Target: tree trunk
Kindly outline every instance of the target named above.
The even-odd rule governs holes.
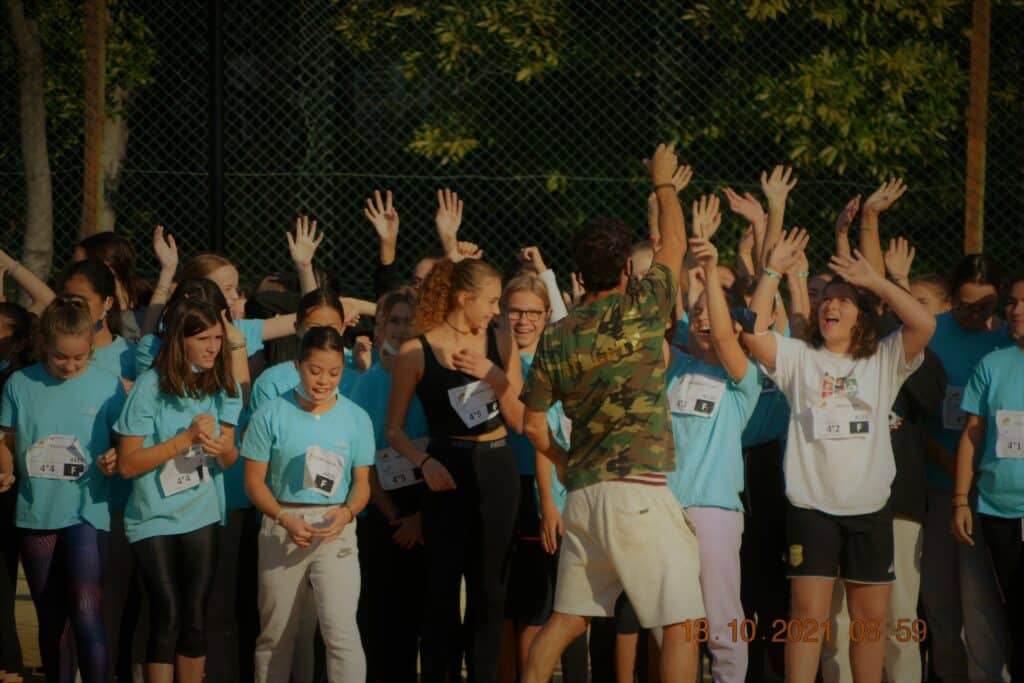
[[[116,226],[116,198],[122,166],[126,153],[128,130],[125,110],[130,94],[116,86],[111,95],[115,114],[106,117],[104,125],[102,166],[103,174],[99,226],[99,231],[114,231]]]
[[[81,236],[86,237],[98,232],[103,208],[103,163],[106,111],[105,76],[107,11],[106,0],[85,0],[85,79],[84,159],[83,164],[83,201],[81,225]]]
[[[44,95],[44,61],[37,20],[34,16],[26,16],[24,2],[20,0],[5,0],[7,12],[15,45],[19,80],[21,141],[26,180],[26,227],[22,260],[24,265],[45,281],[53,265],[53,224],[52,183],[47,151],[46,118]]]
[[[991,14],[989,0],[974,0],[971,36],[971,49],[969,103],[967,127],[967,150],[966,155],[964,250],[967,254],[983,252],[986,159],[990,38],[990,28]]]

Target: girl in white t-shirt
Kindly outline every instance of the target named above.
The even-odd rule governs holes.
[[[787,499],[787,537],[792,595],[791,616],[785,636],[787,681],[814,681],[822,642],[831,638],[829,616],[834,580],[844,579],[851,619],[851,664],[856,681],[880,681],[886,644],[886,620],[893,573],[892,510],[888,503],[895,467],[888,430],[888,414],[902,383],[923,361],[923,351],[935,328],[935,318],[908,292],[873,270],[858,250],[853,258],[833,256],[829,265],[837,276],[827,286],[807,328],[807,340],[788,339],[767,331],[772,302],[782,273],[787,272],[808,243],[806,232],[796,229],[784,235],[771,254],[750,307],[758,315],[754,333],[743,335],[749,350],[786,397],[792,408],[784,464]],[[882,339],[878,339],[878,298],[904,323],[901,329]]]

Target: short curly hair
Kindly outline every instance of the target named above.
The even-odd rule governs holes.
[[[571,241],[570,247],[584,288],[589,292],[605,291],[619,286],[622,273],[626,269],[633,247],[633,238],[630,230],[621,220],[604,217],[597,217],[589,220],[576,232]]]

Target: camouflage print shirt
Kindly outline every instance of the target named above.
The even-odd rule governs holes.
[[[639,473],[674,471],[674,451],[665,394],[665,360],[663,349],[666,327],[676,300],[676,284],[669,268],[656,263],[645,277],[625,294],[614,294],[575,308],[568,316],[544,331],[523,392],[523,401],[529,410],[544,411],[559,399],[573,424],[566,487],[570,490]]]

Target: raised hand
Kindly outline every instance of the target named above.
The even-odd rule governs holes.
[[[438,208],[435,218],[435,223],[438,235],[443,246],[449,251],[451,247],[457,240],[458,231],[462,221],[463,203],[458,197],[457,193],[447,188],[437,190]]]
[[[838,214],[835,226],[835,230],[837,237],[841,235],[847,235],[850,227],[860,207],[861,199],[861,195],[858,194],[846,204],[842,211]]]
[[[714,194],[701,196],[699,200],[695,201],[692,208],[693,230],[695,236],[700,238],[709,239],[714,235],[721,223],[720,200]]]
[[[659,144],[651,158],[649,166],[652,179],[652,183],[656,186],[666,184],[675,184],[675,176],[679,166],[674,144],[667,145],[663,144]]]
[[[373,225],[379,237],[382,242],[393,242],[397,240],[399,225],[399,215],[393,204],[393,193],[388,190],[383,201],[379,190],[375,190],[373,198],[367,198],[364,214]]]
[[[895,178],[883,183],[874,193],[872,193],[864,203],[863,208],[863,213],[877,214],[881,213],[890,208],[908,189],[902,178]]]
[[[771,251],[768,261],[768,267],[778,273],[785,273],[790,271],[798,261],[809,242],[809,236],[805,230],[798,228],[794,228],[788,232],[783,232],[779,240]]]
[[[310,267],[315,253],[324,238],[323,231],[317,237],[317,223],[315,219],[311,222],[307,216],[296,217],[295,233],[285,232],[292,261],[297,268]]]
[[[544,273],[547,269],[540,252],[539,248],[535,246],[529,246],[520,250],[518,256],[520,261],[531,266],[537,274]]]
[[[750,192],[745,192],[742,196],[735,192],[732,188],[726,187],[724,190],[731,211],[743,217],[750,225],[759,226],[765,221],[766,214],[760,202]]]
[[[225,336],[225,343],[237,345],[246,343],[246,339],[243,332],[237,327],[233,323],[229,317],[226,309],[221,311],[221,321],[224,328]]]
[[[467,259],[479,259],[483,257],[483,250],[477,244],[470,242],[455,242],[447,252],[447,257],[454,262],[458,262]]]
[[[881,276],[870,264],[859,250],[854,250],[852,258],[833,254],[829,264],[830,269],[849,283],[857,287],[871,289],[878,281]]]
[[[762,172],[761,179],[762,190],[770,205],[783,206],[789,193],[795,186],[798,180],[793,176],[793,168],[786,166],[779,165],[774,167],[770,175],[766,172]]]
[[[708,273],[715,270],[718,262],[718,253],[717,249],[707,238],[696,237],[690,239],[689,243],[692,256],[704,273]]]
[[[175,271],[179,262],[179,255],[173,235],[167,233],[165,236],[165,228],[161,224],[155,227],[153,235],[153,251],[162,270]]]
[[[898,283],[902,283],[908,280],[912,264],[916,255],[916,248],[911,246],[905,238],[900,237],[890,240],[889,248],[884,255],[885,266],[890,278]]]

